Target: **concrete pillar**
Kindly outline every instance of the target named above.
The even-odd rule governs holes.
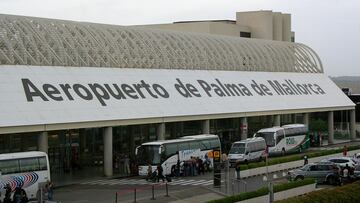
[[[273,126],[280,126],[281,124],[281,115],[275,115],[274,118],[274,122]]]
[[[242,117],[240,123],[241,121],[240,126],[240,128],[241,140],[246,139],[247,139],[248,135],[248,126],[247,117]]]
[[[268,127],[272,127],[273,125],[273,115],[268,115],[267,118],[267,125]]]
[[[356,138],[356,120],[355,109],[351,110],[350,111],[350,138],[351,140],[355,140]]]
[[[333,111],[329,111],[331,112],[328,112],[328,144],[334,144],[334,115]]]
[[[160,123],[159,125],[158,123],[157,130],[157,140],[165,140],[165,123]]]
[[[104,175],[107,176],[112,176],[113,174],[113,132],[112,127],[105,127],[103,130],[103,134],[104,152]]]
[[[296,117],[297,119],[296,114],[291,114],[291,123],[297,123],[297,120]]]
[[[202,133],[205,134],[210,134],[210,120],[209,119],[207,120],[202,121]]]
[[[309,126],[309,113],[304,113],[303,116],[303,124],[305,124],[308,128]]]
[[[38,147],[39,151],[41,151],[47,153],[48,153],[48,132],[41,132],[38,137]]]

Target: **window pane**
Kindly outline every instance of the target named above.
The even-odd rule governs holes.
[[[189,148],[189,143],[185,143],[187,142],[183,143],[179,143],[179,151],[188,150]]]
[[[20,169],[19,171],[19,165],[18,160],[2,160],[4,161],[0,161],[0,169],[2,173],[2,174],[6,174],[19,173]]]
[[[178,150],[177,148],[177,144],[175,143],[171,144],[166,144],[166,146],[165,144],[166,148],[165,152],[166,150],[166,155],[169,156],[176,154],[177,150]]]
[[[38,158],[29,158],[27,159],[21,159],[19,160],[20,164],[21,173],[22,172],[38,171],[39,169],[39,165]]]
[[[190,148],[193,149],[199,149],[199,143],[197,142],[191,142],[190,144]]]
[[[40,170],[47,170],[47,164],[46,157],[40,157],[39,160],[39,166]]]

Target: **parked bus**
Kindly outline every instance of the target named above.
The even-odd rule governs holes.
[[[16,187],[20,186],[25,190],[29,199],[36,199],[39,191],[39,184],[45,184],[49,180],[50,182],[50,170],[48,158],[47,154],[43,152],[35,151],[30,152],[8,153],[4,154],[0,154],[0,185],[1,191],[8,183],[10,186],[12,191],[14,191]],[[5,194],[3,190],[2,194]]]
[[[244,140],[238,141],[233,143],[228,155],[228,159],[232,167],[238,161],[240,162],[247,163],[250,161],[258,160],[259,161],[264,159],[266,155],[266,147],[267,147],[266,143],[264,139],[260,137],[257,137],[253,138],[249,138]]]
[[[205,163],[209,163],[209,167],[212,167],[213,163],[212,157],[208,156],[209,152],[212,152],[212,150],[221,148],[219,137],[216,135],[205,134],[203,135],[198,135],[188,136],[182,137],[178,139],[166,140],[157,141],[144,143],[136,148],[135,154],[137,156],[139,175],[143,176],[147,175],[147,171],[149,163],[152,167],[152,171],[156,170],[157,165],[161,165],[163,169],[163,175],[170,175],[176,166],[178,160],[181,162],[189,160],[192,157],[198,157],[202,159]]]
[[[309,143],[310,145],[309,138],[308,129],[306,125],[302,124],[290,124],[279,127],[275,127],[263,129],[259,130],[258,132],[254,134],[254,137],[260,137],[264,138],[268,147],[268,151],[270,155],[298,151],[300,152],[305,149],[309,148]]]

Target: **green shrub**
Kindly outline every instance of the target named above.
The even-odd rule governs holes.
[[[250,192],[242,193],[238,195],[231,196],[220,199],[209,201],[206,203],[231,203],[257,197],[267,195],[269,192],[267,187],[263,187],[255,191]],[[300,181],[295,181],[281,184],[277,185],[274,185],[274,192],[278,192],[306,185],[311,184],[316,182],[314,181],[316,180],[308,178]]]
[[[289,198],[284,200],[276,201],[276,203],[358,203],[360,199],[360,183],[358,180],[357,182],[339,187],[327,189],[323,189],[318,191],[314,191],[310,193],[303,195],[299,197],[295,197]]]

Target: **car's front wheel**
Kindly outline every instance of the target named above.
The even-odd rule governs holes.
[[[327,180],[327,183],[330,185],[335,185],[336,183],[335,177],[331,176],[329,176]]]

